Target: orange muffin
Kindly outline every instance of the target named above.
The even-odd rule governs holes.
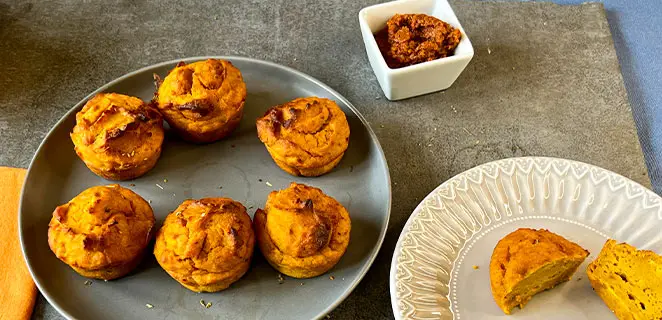
[[[117,185],[91,187],[82,192],[67,203],[56,208],[49,225],[48,240],[50,248],[57,257],[83,276],[91,278],[110,280],[124,276],[137,266],[151,237],[151,232],[155,219],[151,208],[145,200],[131,190],[123,188]]]
[[[240,71],[228,61],[216,59],[210,59],[189,64],[181,63],[170,72],[159,86],[155,99],[158,108],[164,116],[169,125],[185,140],[196,143],[209,143],[223,138],[230,134],[239,124],[242,116],[246,94],[246,87]]]
[[[312,97],[299,98],[285,104],[273,107],[266,112],[264,116],[257,120],[258,135],[277,165],[285,171],[296,176],[319,176],[331,171],[341,160],[348,146],[350,130],[345,114],[336,103],[328,99]]]
[[[492,293],[495,301],[505,314],[511,314],[512,309],[517,306],[521,308],[537,293],[554,287],[560,283],[569,280],[588,255],[588,251],[558,235],[543,229],[538,230],[522,228],[510,233],[498,242],[493,252],[489,268]]]
[[[662,319],[662,256],[651,251],[639,250],[625,243],[618,243],[614,240],[608,240],[603,247],[599,255],[587,268],[587,275],[595,291],[620,320],[639,320]]]
[[[281,273],[297,278],[308,278],[320,275],[328,271],[338,262],[345,252],[349,242],[351,225],[349,214],[341,204],[331,197],[326,195],[319,189],[296,183],[292,183],[287,189],[271,192],[268,197],[264,211],[259,209],[255,214],[254,222],[259,248],[268,262]]]
[[[141,176],[154,167],[160,156],[164,137],[163,122],[162,117],[156,109],[138,98],[114,93],[100,93],[87,102],[82,109],[76,116],[76,124],[70,136],[74,144],[76,153],[91,171],[105,179],[114,180],[127,180]]]
[[[154,254],[158,262],[167,273],[185,287],[196,292],[216,292],[227,288],[242,277],[248,270],[252,256],[255,240],[250,218],[244,206],[240,203],[228,198],[205,198],[198,200],[186,200],[173,212],[168,215],[162,227],[157,234],[156,242],[154,248]]]

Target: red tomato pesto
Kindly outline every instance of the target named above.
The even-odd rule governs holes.
[[[388,20],[386,27],[375,34],[376,41],[381,52],[390,68],[399,68],[450,56],[453,54],[462,37],[461,32],[442,20],[423,14],[396,14]]]

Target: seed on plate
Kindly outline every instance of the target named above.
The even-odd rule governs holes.
[[[479,268],[479,266],[475,265],[474,265],[471,267],[475,270],[478,270]]]
[[[149,309],[152,309],[154,306],[153,305],[148,303],[149,304],[144,305]]]
[[[301,281],[300,286],[303,286],[305,284],[302,282]]]
[[[152,201],[153,200],[148,200],[148,204],[149,202],[151,205]]]
[[[136,185],[132,183],[128,185],[131,187],[134,187]]]
[[[329,276],[330,281],[331,280],[335,280],[335,278],[332,274],[331,276]]]
[[[164,190],[164,189],[160,184],[156,184],[156,186],[162,190]]]
[[[168,179],[163,179],[163,182],[166,183],[168,182]]]
[[[271,183],[267,181],[266,184],[267,186],[272,187],[272,184]]]
[[[92,284],[92,281],[88,280],[87,280],[83,283],[87,286],[88,286]]]
[[[278,282],[279,284],[283,284],[284,281],[284,277],[283,279],[282,274],[278,274]]]
[[[201,299],[199,302],[201,305],[201,306],[206,307],[205,301]]]
[[[259,182],[263,182],[263,180],[262,179],[258,179]]]
[[[209,302],[205,304],[205,308],[209,308],[213,305],[211,304],[213,303]]]

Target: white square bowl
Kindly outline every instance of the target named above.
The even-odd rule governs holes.
[[[379,4],[364,8],[359,13],[359,21],[364,43],[370,64],[386,97],[390,100],[398,100],[446,89],[452,85],[471,60],[474,54],[474,50],[469,39],[449,4],[447,0],[400,0]],[[386,27],[386,23],[395,13],[406,14],[423,13],[437,18],[460,30],[462,34],[462,38],[455,51],[453,56],[434,60],[396,69],[389,68],[377,45],[374,34],[378,31]]]

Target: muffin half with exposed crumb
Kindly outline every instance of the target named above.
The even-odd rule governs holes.
[[[654,252],[645,250],[638,250],[634,247],[625,243],[620,243],[610,239],[604,245],[599,255],[587,268],[587,275],[595,291],[620,320],[628,319],[637,320],[662,319],[662,257]]]
[[[271,192],[268,197],[264,211],[259,209],[255,215],[254,220],[255,230],[260,250],[268,262],[281,273],[297,278],[308,278],[320,275],[331,269],[340,259],[344,254],[349,242],[351,225],[349,213],[338,201],[323,193],[320,189],[293,182],[287,189]]]
[[[263,142],[274,161],[281,169],[295,176],[320,176],[332,170],[341,160],[348,146],[350,133],[350,128],[345,115],[341,108],[332,100],[314,97],[299,98],[271,108],[256,122],[259,139]]]
[[[52,216],[48,231],[48,240],[50,248],[57,257],[83,276],[91,278],[110,280],[124,276],[137,266],[151,238],[151,233],[155,220],[151,207],[142,197],[130,190],[116,185],[91,187],[82,192],[67,203],[57,207]]]
[[[223,138],[230,134],[239,124],[242,116],[246,94],[246,87],[240,71],[228,61],[219,59],[210,59],[187,64],[180,62],[163,80],[161,84],[157,80],[158,90],[154,100],[170,126],[185,140],[196,143],[209,143]]]
[[[86,103],[80,112],[76,113],[76,124],[70,136],[74,144],[76,153],[91,171],[105,179],[114,180],[126,180],[135,178],[143,175],[155,166],[160,156],[164,139],[163,118],[155,108],[136,97],[113,93],[99,93]]]
[[[495,301],[505,314],[511,314],[513,308],[518,306],[522,309],[534,295],[542,291],[552,288],[561,283],[569,280],[583,261],[590,253],[578,245],[550,231],[521,228],[509,234],[500,240],[494,249],[490,263],[490,279],[493,296]]]
[[[255,239],[250,218],[244,206],[240,203],[228,198],[206,198],[198,200],[186,200],[174,211],[167,216],[163,225],[158,232],[154,249],[154,254],[158,262],[165,271],[183,286],[195,292],[215,292],[225,289],[238,280],[247,272],[252,257]]]

